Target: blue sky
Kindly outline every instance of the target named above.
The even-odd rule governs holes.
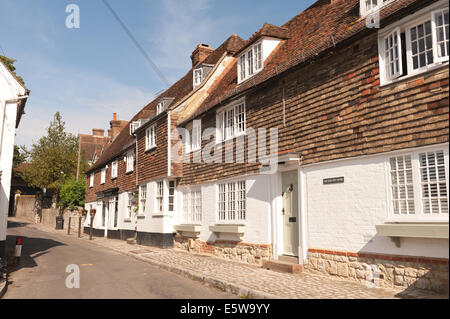
[[[101,0],[0,0],[0,54],[16,59],[17,74],[22,76],[31,92],[16,138],[16,144],[28,146],[42,136],[56,111],[60,111],[69,131],[73,133],[90,133],[92,128],[108,128],[114,111],[120,119],[128,120],[145,105],[153,99],[156,93],[165,88],[162,82],[107,9]],[[206,43],[215,48],[234,32],[246,40],[266,22],[281,25],[313,3],[311,0],[261,0],[257,1],[217,0],[107,0],[113,7],[171,84],[189,70],[191,63],[189,56],[198,43]],[[72,2],[80,7],[81,23],[79,29],[68,29],[65,25],[67,14],[64,9]]]

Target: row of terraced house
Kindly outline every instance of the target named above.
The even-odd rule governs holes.
[[[94,235],[125,240],[136,236],[138,244],[166,248],[176,247],[195,253],[213,254],[221,258],[264,266],[276,261],[298,264],[308,271],[397,288],[414,287],[448,293],[449,219],[448,215],[449,51],[449,14],[447,1],[409,0],[320,0],[281,26],[266,24],[246,41],[233,34],[216,49],[200,43],[191,55],[192,67],[184,76],[133,117],[86,174],[87,210],[96,212],[93,222]],[[89,216],[84,227],[88,232],[91,221]]]

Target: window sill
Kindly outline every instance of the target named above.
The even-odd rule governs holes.
[[[117,179],[119,177],[115,176],[117,177],[111,177],[112,182],[113,181]]]
[[[245,231],[245,225],[241,225],[233,224],[226,225],[222,224],[223,225],[219,225],[209,226],[209,230],[214,233],[222,233],[237,234],[241,237],[244,235]]]
[[[142,219],[146,217],[147,216],[143,214],[139,214],[135,216],[139,219]]]
[[[447,69],[449,65],[449,61],[444,61],[446,62],[440,62],[430,67],[416,72],[412,74],[407,75],[391,80],[382,81],[381,85],[380,83],[380,88],[382,88],[386,87],[390,85],[396,84],[403,81],[406,81],[414,79],[415,77],[419,77],[429,72],[441,69]]]
[[[145,151],[145,153],[149,153],[155,150],[156,150],[157,146],[152,146],[152,147],[145,149],[144,153]]]
[[[129,218],[125,218],[124,221],[125,223],[129,223],[133,221]]]
[[[179,234],[188,233],[196,235],[196,238],[201,232],[202,226],[200,225],[196,225],[182,224],[184,225],[180,225],[174,226],[174,228]]]
[[[401,238],[424,238],[445,239],[449,239],[449,226],[448,222],[436,223],[424,223],[399,222],[397,223],[388,223],[381,225],[376,225],[377,234],[383,236]]]
[[[127,171],[126,174],[127,175],[134,173],[133,172],[133,170],[129,170],[131,171]]]
[[[247,135],[247,131],[245,130],[246,131],[237,134],[231,137],[228,137],[222,140],[216,142],[216,145],[223,143],[225,143],[229,141],[231,141],[237,138],[242,136],[246,136]]]

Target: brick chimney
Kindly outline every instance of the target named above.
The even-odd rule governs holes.
[[[205,44],[199,44],[194,50],[191,55],[192,65],[193,67],[202,62],[214,51],[209,45]]]
[[[103,137],[104,135],[104,129],[93,129],[92,132],[93,132],[93,136],[99,136]]]
[[[113,119],[110,123],[110,128],[108,131],[108,135],[111,140],[112,141],[120,132],[127,124],[127,122],[125,121],[117,120],[117,113],[113,113]]]

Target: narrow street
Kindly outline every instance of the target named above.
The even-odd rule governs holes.
[[[106,250],[99,246],[88,245],[73,238],[52,234],[29,228],[23,223],[9,222],[7,244],[9,248],[13,247],[16,236],[23,236],[24,240],[21,265],[10,274],[10,284],[4,298],[32,299],[36,298],[53,299],[98,299],[115,298],[126,299],[130,298],[141,299],[196,299],[200,298],[211,299],[218,299],[237,298],[232,295],[219,290],[207,287],[199,283],[133,259],[110,250]],[[66,267],[72,264],[78,265],[80,269],[80,289],[66,289]]]

